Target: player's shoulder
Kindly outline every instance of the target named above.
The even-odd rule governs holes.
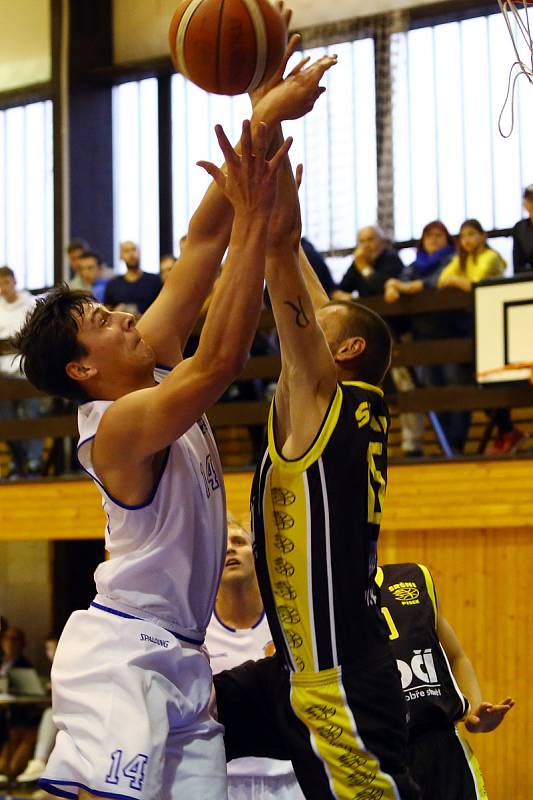
[[[414,581],[418,583],[424,581],[424,570],[428,570],[425,566],[414,562],[407,562],[403,563],[382,564],[379,568],[382,574],[382,581],[383,585],[392,585],[396,583],[400,583],[410,581]]]

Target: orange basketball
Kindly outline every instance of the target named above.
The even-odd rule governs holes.
[[[237,95],[254,89],[265,79],[272,75],[281,62],[287,43],[287,33],[284,20],[278,10],[272,6],[268,0],[182,0],[175,12],[170,25],[169,34],[170,52],[176,69],[198,86],[209,92],[228,95]]]

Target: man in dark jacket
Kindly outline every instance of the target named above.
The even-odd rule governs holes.
[[[382,294],[387,280],[399,276],[403,268],[403,264],[396,252],[390,247],[388,240],[379,227],[375,226],[368,226],[358,231],[357,244],[354,254],[354,261],[343,277],[332,297],[335,300],[346,300],[351,299],[352,292],[357,291],[360,297]]]

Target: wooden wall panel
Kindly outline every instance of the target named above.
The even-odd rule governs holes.
[[[532,761],[530,755],[533,712],[533,617],[528,608],[528,590],[533,562],[533,527],[531,520],[531,462],[524,460],[511,461],[503,460],[491,462],[396,466],[390,469],[389,490],[380,543],[380,561],[415,561],[427,564],[434,576],[441,606],[474,663],[486,698],[494,703],[511,694],[517,703],[502,728],[492,734],[470,737],[484,773],[491,800],[529,800],[533,778]],[[0,537],[4,539],[100,538],[104,524],[99,495],[89,481],[46,481],[29,484],[5,484],[0,487]],[[229,508],[242,520],[247,522],[251,473],[230,473],[225,476]]]

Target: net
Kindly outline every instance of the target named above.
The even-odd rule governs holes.
[[[502,136],[508,139],[514,128],[514,116],[516,83],[519,77],[524,76],[533,84],[533,8],[529,8],[532,4],[530,0],[498,0],[512,43],[515,56],[515,60],[510,68],[507,93],[499,119],[499,129]],[[510,126],[508,133],[504,132],[503,119],[510,102]]]

